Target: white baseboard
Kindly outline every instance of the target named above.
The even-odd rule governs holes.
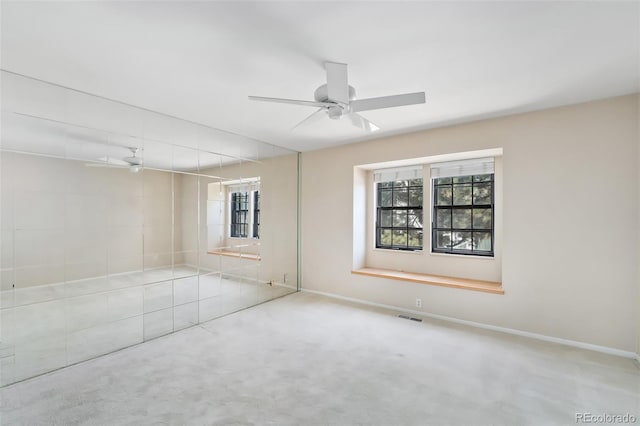
[[[292,285],[274,281],[273,284],[275,286],[282,287],[297,291],[297,286]]]
[[[310,293],[347,301],[411,314],[415,316],[432,318],[489,330],[530,338],[538,340],[560,344],[612,355],[633,359],[640,361],[640,355],[633,352],[582,342],[514,329],[471,321],[435,314],[413,310],[391,305],[382,304],[320,291],[305,289],[303,287],[302,292]]]

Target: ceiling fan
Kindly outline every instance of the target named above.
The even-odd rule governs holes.
[[[347,64],[328,62],[324,62],[328,82],[315,89],[314,96],[315,101],[309,101],[253,96],[249,96],[249,100],[283,103],[306,106],[319,107],[319,109],[294,127],[293,129],[322,119],[325,114],[331,119],[337,120],[346,117],[355,126],[369,132],[376,131],[380,128],[357,113],[359,112],[393,107],[425,103],[425,93],[421,92],[363,99],[356,99],[355,89],[347,83]]]
[[[97,159],[95,163],[87,163],[86,166],[91,167],[101,167],[124,168],[128,168],[130,172],[134,173],[138,173],[143,167],[141,158],[136,156],[139,148],[135,147],[126,147],[131,151],[132,155],[121,159],[116,159],[108,157],[102,157]]]

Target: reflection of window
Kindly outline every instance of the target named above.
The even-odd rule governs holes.
[[[260,195],[259,191],[254,191],[253,194],[253,238],[259,238],[260,214]]]
[[[236,191],[230,193],[230,202],[231,206],[230,213],[230,236],[237,238],[249,238],[247,237],[259,238],[260,210],[260,199],[259,190],[253,191]]]
[[[423,245],[423,179],[407,179],[405,180],[383,181],[377,182],[376,187],[377,200],[376,205],[376,248],[404,250],[421,250]]]
[[[468,254],[488,256],[493,256],[494,216],[494,173],[479,174],[445,177],[437,177],[433,179],[433,211],[432,234],[432,251],[437,253]]]
[[[231,208],[231,228],[230,237],[238,237],[245,238],[248,236],[249,216],[249,203],[248,192],[233,192],[230,194]]]

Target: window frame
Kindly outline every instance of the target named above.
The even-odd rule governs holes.
[[[424,249],[424,225],[425,221],[424,198],[424,176],[417,178],[390,180],[375,182],[373,186],[374,192],[374,222],[373,226],[374,236],[374,249],[400,252],[421,253]],[[393,196],[395,185],[391,185],[391,206],[380,206],[378,201],[382,198],[380,184],[401,182],[406,180],[407,202],[407,206],[393,206]],[[407,243],[403,246],[393,244],[393,235],[391,245],[384,245],[381,241],[381,231],[389,230],[393,233],[394,230],[402,230],[406,232]],[[409,205],[410,195],[410,191],[419,187],[422,193],[422,204],[419,206],[413,205]],[[394,226],[393,221],[394,211],[403,210],[407,216],[406,222],[405,226]],[[409,246],[409,231],[420,231],[422,233],[421,246]],[[413,227],[409,226],[408,214],[411,211],[419,210],[418,214],[413,214],[422,218],[422,227]],[[382,221],[381,217],[383,211],[391,211],[391,226],[381,226]],[[409,181],[421,180],[421,185],[411,185]]]
[[[260,199],[261,197],[260,190],[252,190],[252,215],[251,219],[252,231],[252,238],[259,239],[260,221]]]
[[[230,191],[229,196],[230,207],[229,230],[229,234],[230,238],[248,238],[249,233],[250,217],[250,199],[249,195],[250,191],[244,191],[237,190],[233,191]],[[242,203],[242,200],[236,200],[237,194],[241,194],[241,197],[245,198],[246,205],[246,209],[241,209],[237,208],[237,205]],[[244,221],[238,221],[238,213],[244,213]],[[244,227],[244,232],[238,231],[238,227]]]
[[[249,239],[259,239],[259,231],[256,235],[256,224],[259,228],[259,222],[255,224],[255,214],[260,214],[259,205],[257,210],[255,209],[256,193],[259,200],[260,194],[260,189],[247,189],[229,188],[228,193],[229,206],[228,210],[228,221],[227,232],[228,238]],[[236,211],[234,203],[234,195],[239,193],[242,194],[242,193],[246,194],[247,200],[247,208],[240,211],[245,213],[246,222],[242,223],[235,222],[236,218],[235,213]],[[246,226],[246,233],[242,233],[234,232],[234,225]]]
[[[476,256],[484,258],[495,258],[496,254],[496,227],[495,223],[496,209],[496,198],[495,194],[496,186],[496,172],[491,173],[481,173],[443,178],[431,178],[430,190],[431,214],[431,254],[451,256]],[[473,232],[490,232],[491,247],[490,250],[484,250],[444,248],[437,248],[437,231],[462,232],[469,232],[473,242]],[[475,184],[486,184],[490,182],[491,195],[490,204],[475,204],[473,197],[473,188]],[[454,187],[456,185],[464,186],[471,184],[471,204],[454,205],[453,199]],[[490,228],[474,228],[473,223],[474,219],[473,210],[491,208],[491,224]],[[471,209],[471,215],[470,228],[455,228],[453,225],[453,211],[462,209]],[[451,195],[452,199],[450,205],[437,205],[437,187],[445,187],[451,185]],[[437,227],[438,214],[437,211],[451,209],[451,216],[449,220],[450,227]],[[471,176],[471,181],[454,183],[453,179],[458,178],[466,178]],[[476,176],[485,176],[490,175],[491,179],[487,181],[476,181]],[[440,184],[436,184],[436,179],[448,179],[452,179],[451,183]]]

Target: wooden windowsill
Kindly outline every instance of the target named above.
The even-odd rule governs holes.
[[[497,282],[477,280],[462,278],[434,275],[375,268],[367,267],[355,270],[352,270],[352,274],[357,274],[381,278],[385,278],[412,282],[416,283],[441,286],[493,293],[496,294],[505,294],[501,282]]]
[[[213,250],[206,252],[209,254],[240,258],[244,259],[260,261],[261,259],[260,254],[254,254],[238,252],[234,251],[222,250]]]

